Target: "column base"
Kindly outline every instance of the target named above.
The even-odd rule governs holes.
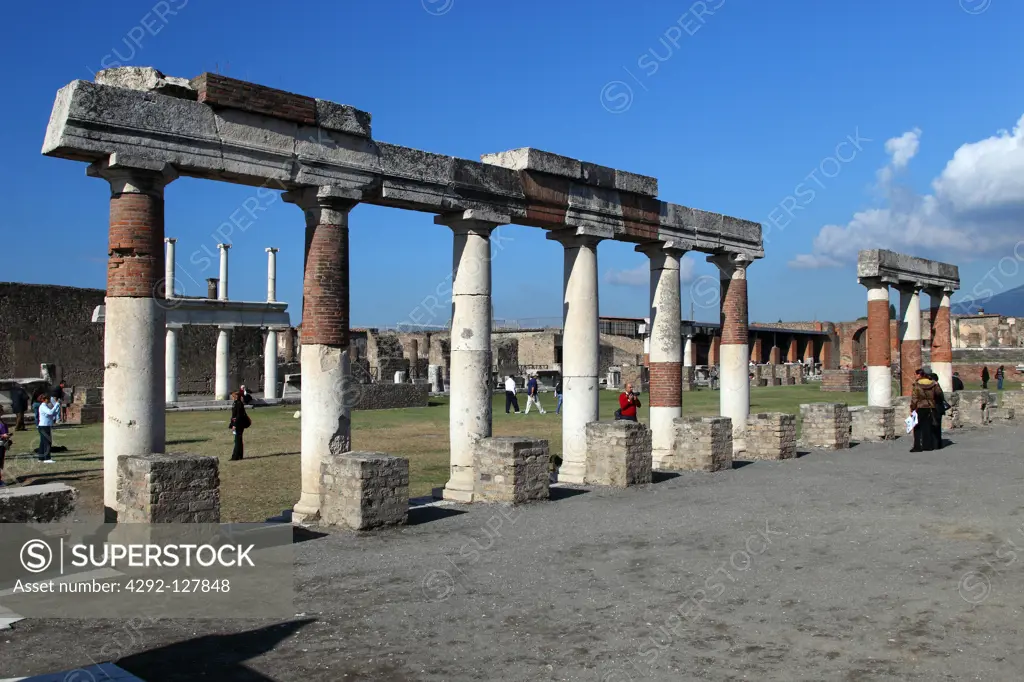
[[[741,459],[743,458],[738,456],[746,453],[747,449],[745,437],[745,433],[741,433],[738,438],[734,431],[733,448],[733,453],[734,459]]]
[[[670,470],[674,467],[675,458],[673,452],[670,450],[652,450],[652,465],[654,470]]]
[[[291,518],[293,524],[299,525],[316,524],[320,519],[319,499],[316,500],[315,504],[305,499],[301,499],[293,508]]]
[[[444,500],[467,503],[472,503],[474,500],[474,492],[456,488],[450,488],[446,483],[446,485],[442,492],[442,499]]]

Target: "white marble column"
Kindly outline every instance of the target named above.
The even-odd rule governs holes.
[[[750,405],[748,309],[746,271],[752,261],[745,256],[737,254],[721,254],[707,257],[707,261],[717,265],[720,273],[721,334],[720,359],[720,414],[732,419],[735,452],[742,452],[745,448],[746,422]]]
[[[353,391],[349,353],[349,214],[363,195],[358,191],[327,186],[291,191],[284,194],[283,200],[297,205],[304,210],[306,226],[301,345],[302,396],[301,425],[301,495],[292,512],[292,523],[314,523],[320,517],[320,483],[321,463],[325,457],[351,451],[351,408],[358,395]]]
[[[547,238],[560,242],[564,249],[563,354],[562,372],[564,396],[562,412],[562,462],[558,476],[560,482],[582,484],[585,478],[587,457],[586,440],[586,424],[599,420],[599,316],[597,248],[600,240],[612,237],[611,231],[599,232],[585,227],[548,232]]]
[[[694,367],[693,340],[693,334],[686,334],[683,353],[683,367]]]
[[[228,400],[232,391],[230,372],[230,359],[231,327],[219,327],[216,350],[215,381],[215,400]]]
[[[680,260],[686,250],[671,242],[657,242],[638,246],[636,250],[650,257],[650,337],[649,356],[650,386],[649,391],[650,428],[652,433],[652,452],[654,469],[661,469],[673,463],[674,419],[682,417],[682,358]]]
[[[228,250],[232,246],[229,244],[222,243],[217,245],[220,252],[220,273],[218,283],[218,300],[228,300]]]
[[[166,250],[165,254],[164,299],[170,299],[174,296],[175,282],[175,250],[176,238],[165,238]]]
[[[491,253],[490,234],[495,227],[510,222],[510,217],[477,210],[468,210],[457,214],[436,216],[434,222],[451,228],[454,232],[450,376],[450,475],[443,492],[444,499],[471,503],[474,498],[474,448],[476,440],[490,437],[492,433],[491,340],[492,311],[491,300]]]
[[[901,322],[899,328],[901,380],[901,395],[906,396],[911,395],[913,385],[916,380],[916,370],[920,368],[922,363],[921,342],[920,285],[901,283],[899,287],[901,312]]]
[[[277,398],[276,390],[278,381],[278,361],[277,348],[278,342],[277,335],[277,331],[273,329],[268,329],[265,342],[264,355],[264,400],[273,400]]]
[[[117,519],[117,469],[119,456],[161,453],[165,450],[165,394],[160,379],[165,373],[166,318],[164,304],[155,300],[160,294],[160,280],[165,276],[164,227],[164,187],[178,175],[170,165],[112,157],[89,165],[88,175],[108,180],[110,188],[110,209],[107,283],[105,303],[104,360],[103,496],[105,520],[111,523]]]
[[[269,247],[265,249],[268,255],[268,267],[267,302],[276,302],[276,255],[279,251],[279,248]]]
[[[166,345],[165,366],[166,370],[165,383],[165,399],[167,403],[172,403],[178,400],[177,382],[178,368],[178,363],[177,340],[179,328],[168,326],[166,330]]]

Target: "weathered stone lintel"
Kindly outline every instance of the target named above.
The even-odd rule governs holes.
[[[954,265],[907,255],[881,249],[861,250],[858,255],[858,266],[857,273],[859,281],[878,277],[882,282],[898,287],[902,285],[924,288],[938,288],[950,292],[960,289],[960,281],[958,267]]]
[[[553,230],[590,224],[611,230],[615,239],[632,242],[671,241],[693,244],[693,249],[710,253],[729,252],[755,258],[764,257],[760,224],[668,203],[638,192],[628,179],[635,176],[610,169],[618,179],[608,184],[607,173],[590,163],[586,179],[581,161],[579,179],[532,170],[519,170],[369,140],[369,126],[362,130],[358,110],[335,109],[310,98],[307,111],[296,101],[287,109],[299,111],[291,120],[253,110],[259,108],[247,100],[241,103],[252,110],[230,109],[228,100],[207,89],[204,101],[75,80],[58,91],[42,150],[45,155],[87,162],[102,161],[117,153],[172,166],[183,175],[262,187],[261,192],[327,185],[362,191],[365,203],[437,213],[481,209],[507,216],[515,223]],[[273,106],[273,98],[262,100],[264,108]],[[341,122],[333,123],[323,124],[333,116]]]

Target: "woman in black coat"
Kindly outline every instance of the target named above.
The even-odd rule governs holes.
[[[243,436],[244,430],[251,426],[251,421],[246,412],[244,403],[239,393],[235,392],[231,394],[233,402],[231,419],[229,425],[234,435],[234,443],[231,461],[235,461],[242,460],[244,456],[244,449]]]

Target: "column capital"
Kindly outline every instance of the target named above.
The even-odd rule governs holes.
[[[511,224],[511,216],[484,209],[469,209],[461,211],[434,216],[434,224],[450,227],[457,232],[462,231],[470,233],[479,233],[489,235],[492,230],[500,226]]]
[[[363,199],[363,191],[326,185],[324,186],[313,186],[287,191],[282,194],[282,201],[294,204],[302,209],[306,217],[307,227],[321,224],[342,225],[346,223],[347,214]]]
[[[753,259],[744,254],[731,253],[727,252],[707,256],[706,261],[718,267],[722,275],[730,279],[745,279],[746,268],[753,263]]]
[[[275,247],[266,247],[265,250],[268,253],[278,253],[280,249]]]
[[[951,286],[928,286],[923,288],[923,291],[931,297],[936,297],[940,298],[944,296],[951,296],[954,290]]]
[[[687,244],[677,240],[669,240],[667,241],[655,241],[642,243],[635,246],[635,251],[646,255],[651,258],[667,255],[679,259],[688,251],[692,249],[692,244]]]
[[[889,282],[880,277],[858,277],[858,283],[869,289],[889,288],[890,284]]]
[[[170,244],[175,244],[177,240],[176,238],[170,237],[165,237],[163,242]]]
[[[911,282],[901,281],[894,284],[894,286],[901,294],[911,294],[918,295],[924,288],[923,284],[919,282]]]
[[[88,166],[86,172],[89,177],[99,177],[106,180],[110,183],[112,195],[117,196],[121,194],[145,194],[162,199],[164,187],[178,177],[178,172],[172,165],[164,162],[132,157],[118,153],[113,153],[106,159],[94,162]]]
[[[594,248],[600,241],[614,238],[614,230],[609,227],[589,225],[585,226],[571,226],[564,229],[549,231],[545,238],[559,242],[566,248],[585,246]]]
[[[221,250],[225,250],[230,249],[232,245],[228,243],[217,243],[217,248]]]

